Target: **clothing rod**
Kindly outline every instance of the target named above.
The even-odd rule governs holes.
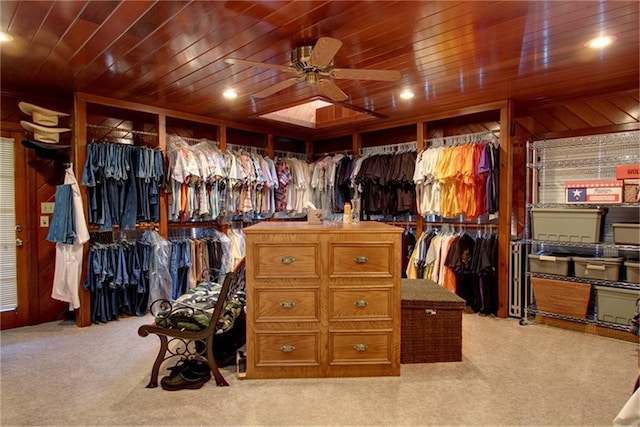
[[[306,153],[302,153],[285,151],[274,151],[274,156],[277,157],[291,157],[300,159],[305,160],[307,159]]]
[[[386,145],[371,147],[364,147],[360,148],[359,152],[361,155],[366,154],[378,154],[399,152],[410,151],[415,151],[417,147],[417,143],[414,141],[410,142],[395,144]]]
[[[104,125],[87,124],[86,127],[90,128],[113,131],[116,132],[122,132],[136,134],[154,136],[158,137],[158,133],[154,132],[150,132],[130,129],[115,127],[104,126]]]
[[[230,150],[245,150],[245,151],[257,153],[258,152],[265,153],[266,149],[261,147],[249,146],[235,144],[231,143],[227,143],[227,149]]]
[[[329,156],[338,155],[336,154],[350,155],[351,153],[351,149],[347,149],[343,150],[339,150],[327,152],[323,152],[320,154],[317,155],[321,157]]]
[[[188,143],[192,143],[196,144],[202,142],[209,142],[214,143],[218,147],[219,143],[220,142],[206,138],[201,138],[187,137],[175,134],[171,134],[167,136],[170,137],[179,138]]]
[[[423,222],[423,226],[432,226],[451,225],[456,226],[456,225],[468,227],[473,228],[482,228],[486,227],[491,228],[497,228],[499,224],[493,223],[488,223],[466,222],[454,222],[439,221],[435,222]]]
[[[484,131],[486,132],[481,132],[449,136],[439,137],[428,139],[425,140],[425,143],[440,143],[444,145],[455,144],[463,142],[463,143],[482,140],[484,138],[490,138],[495,141],[497,141],[499,137],[499,131]]]

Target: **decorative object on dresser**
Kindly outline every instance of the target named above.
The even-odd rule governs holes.
[[[247,290],[247,378],[337,377],[358,376],[391,376],[400,374],[400,332],[401,228],[374,222],[361,222],[357,224],[327,223],[316,225],[300,222],[263,222],[246,228]]]

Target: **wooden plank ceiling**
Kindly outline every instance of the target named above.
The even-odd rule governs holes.
[[[317,87],[301,82],[263,99],[250,96],[292,76],[279,70],[225,64],[224,58],[235,58],[288,66],[292,48],[314,44],[320,36],[337,38],[343,43],[334,58],[335,67],[398,70],[402,77],[397,81],[334,80],[349,97],[343,104],[353,110],[375,113],[377,123],[398,123],[416,116],[453,110],[510,98],[527,110],[519,123],[533,132],[552,132],[603,120],[594,110],[605,108],[617,123],[638,122],[639,21],[637,1],[145,1],[0,1],[0,28],[15,38],[1,47],[1,91],[71,98],[78,91],[201,115],[226,121],[270,128],[274,133],[312,139],[347,132],[348,126],[314,130],[260,119],[256,116],[322,97]],[[533,106],[556,101],[567,123],[556,123]],[[584,42],[602,33],[616,36],[616,42],[607,49],[588,49]],[[600,101],[588,101],[566,106],[565,100],[593,98],[624,91],[628,94]],[[223,90],[234,88],[240,96],[232,100],[222,98]],[[408,88],[417,96],[407,101],[400,99],[399,93]],[[2,120],[12,111],[3,107]]]

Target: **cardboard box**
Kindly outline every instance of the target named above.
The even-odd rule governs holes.
[[[640,165],[635,165],[618,165],[616,168],[616,177],[618,180],[635,179],[640,179]]]
[[[623,203],[640,203],[640,179],[625,179],[623,182]]]
[[[310,224],[319,224],[323,223],[323,211],[320,209],[309,209],[307,213],[307,222]]]
[[[622,203],[623,185],[623,181],[613,180],[601,180],[597,181],[589,181],[565,182],[566,202],[570,204],[611,204]]]

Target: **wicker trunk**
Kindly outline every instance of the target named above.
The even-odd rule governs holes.
[[[424,363],[462,361],[462,314],[465,303],[463,299],[433,282],[428,280],[402,279],[401,321],[401,363]]]

